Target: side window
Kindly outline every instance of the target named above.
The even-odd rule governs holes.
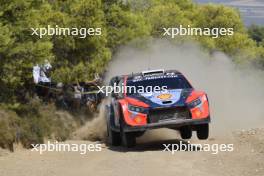
[[[120,79],[117,77],[113,77],[110,81],[109,86],[114,87],[116,84],[117,86]],[[118,95],[113,91],[111,92],[111,96],[117,98]]]
[[[118,98],[123,98],[124,96],[123,88],[124,90],[123,85],[124,87],[124,79],[123,78],[119,81],[118,85],[119,89],[118,88],[119,92],[115,92],[118,94]]]

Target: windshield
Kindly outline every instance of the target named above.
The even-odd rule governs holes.
[[[139,89],[142,90],[143,87],[145,93],[146,92],[153,92],[154,88],[157,87],[164,88],[168,90],[173,89],[188,89],[192,88],[192,87],[186,79],[181,75],[176,75],[172,76],[159,76],[149,77],[145,77],[138,79],[131,79],[127,80],[127,87],[135,87],[136,91],[131,92],[127,91],[128,96],[130,94],[134,94],[139,92]],[[152,90],[150,89],[153,88]]]

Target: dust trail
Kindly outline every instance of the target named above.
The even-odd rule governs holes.
[[[263,126],[264,118],[264,90],[263,73],[252,68],[239,68],[232,63],[231,59],[221,52],[215,52],[212,56],[202,51],[196,44],[184,44],[176,46],[176,45],[164,40],[155,40],[148,44],[148,47],[144,49],[140,49],[132,46],[125,46],[121,48],[108,67],[107,80],[114,75],[126,74],[134,72],[138,72],[149,69],[157,69],[161,68],[166,69],[176,69],[182,72],[190,81],[196,89],[205,90],[208,94],[210,101],[212,121],[212,132],[217,133],[228,132],[244,128]]]
[[[93,119],[90,121],[86,122],[86,124],[76,131],[73,135],[73,139],[77,139],[95,141],[104,141],[106,136],[106,127],[105,114],[105,110],[106,100],[103,100],[99,107],[99,112],[95,114]]]

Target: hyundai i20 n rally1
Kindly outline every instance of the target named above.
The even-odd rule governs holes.
[[[192,131],[196,131],[198,139],[204,140],[208,138],[210,117],[209,106],[207,95],[205,92],[195,90],[183,74],[175,70],[154,70],[150,71],[145,71],[138,73],[113,77],[110,81],[110,86],[119,86],[119,92],[112,91],[107,109],[107,126],[108,142],[112,145],[116,146],[122,144],[126,147],[132,147],[136,145],[136,138],[142,136],[146,130],[161,128],[167,128],[174,129],[179,131],[182,139],[190,139],[192,136]],[[162,89],[159,90],[153,90],[152,88],[158,87]]]

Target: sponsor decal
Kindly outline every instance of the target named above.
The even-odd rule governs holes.
[[[170,106],[172,104],[173,104],[179,101],[181,97],[181,95],[182,89],[170,89],[172,90],[167,90],[167,92],[153,93],[148,93],[140,94],[144,97],[154,103],[159,104],[157,105]],[[163,105],[163,101],[169,100],[168,99],[172,102],[170,103],[165,105],[164,103]]]
[[[163,100],[167,100],[171,98],[172,96],[173,95],[167,93],[165,94],[161,94],[156,97],[160,99]]]

